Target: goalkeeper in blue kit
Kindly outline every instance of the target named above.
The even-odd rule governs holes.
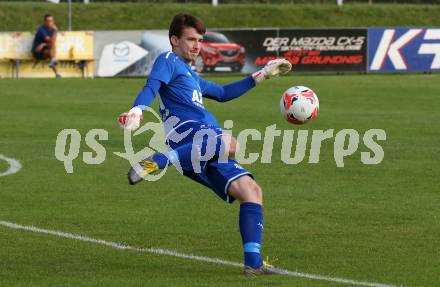
[[[253,178],[250,172],[239,165],[233,158],[238,149],[238,143],[231,135],[224,133],[214,116],[204,108],[203,101],[206,98],[222,102],[231,100],[244,94],[262,81],[271,77],[286,73],[291,70],[291,64],[285,59],[272,60],[261,70],[243,79],[224,86],[202,79],[190,66],[196,59],[200,52],[202,39],[206,29],[202,21],[195,16],[181,13],[174,17],[170,26],[169,35],[172,50],[159,55],[154,64],[146,84],[139,94],[124,123],[124,129],[133,130],[139,128],[143,110],[150,104],[159,93],[159,108],[164,124],[166,139],[169,150],[165,152],[158,152],[135,165],[129,170],[128,177],[130,184],[135,184],[143,180],[146,175],[155,173],[169,165],[179,166],[183,175],[213,190],[220,198],[230,203],[237,199],[240,203],[239,224],[244,252],[244,274],[267,274],[276,273],[275,269],[263,262],[260,252],[263,231],[262,190]],[[199,167],[194,166],[195,158],[200,156]],[[210,159],[202,158],[202,154],[211,154]],[[169,119],[174,119],[172,125],[168,125]],[[209,136],[197,136],[201,133]]]

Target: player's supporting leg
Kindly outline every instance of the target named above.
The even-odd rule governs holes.
[[[249,275],[260,274],[274,274],[276,273],[273,268],[265,265],[260,254],[261,243],[263,232],[263,213],[262,209],[263,195],[262,190],[254,180],[249,176],[242,176],[232,182],[229,187],[228,193],[240,202],[239,224],[242,240],[244,252],[244,273]]]

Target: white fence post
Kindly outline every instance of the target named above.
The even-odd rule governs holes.
[[[71,31],[72,29],[72,9],[71,0],[68,0],[68,31]]]

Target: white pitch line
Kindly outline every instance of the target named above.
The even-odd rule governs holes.
[[[39,228],[38,227],[21,225],[5,221],[0,221],[0,225],[17,230],[23,230],[31,232],[56,236],[58,237],[104,245],[110,247],[121,250],[128,250],[164,255],[193,260],[218,264],[237,267],[243,267],[243,264],[215,258],[182,253],[170,250],[155,248],[139,248],[115,242],[98,239],[93,238],[70,233]],[[317,280],[334,282],[342,284],[373,287],[397,287],[399,286],[372,282],[362,281],[333,277],[322,275],[305,273],[281,269],[277,269],[281,275],[284,275],[312,279]]]
[[[2,173],[0,173],[0,177],[10,175],[18,172],[22,167],[21,163],[17,160],[12,158],[9,158],[5,156],[2,154],[0,154],[0,160],[2,160],[6,161],[9,165],[9,166],[8,170]]]

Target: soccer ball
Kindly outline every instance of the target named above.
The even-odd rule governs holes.
[[[298,125],[304,124],[309,122],[316,118],[319,110],[319,101],[317,95],[310,89],[306,87],[302,86],[295,86],[290,88],[285,92],[283,94],[280,101],[280,109],[283,116],[288,122]]]

